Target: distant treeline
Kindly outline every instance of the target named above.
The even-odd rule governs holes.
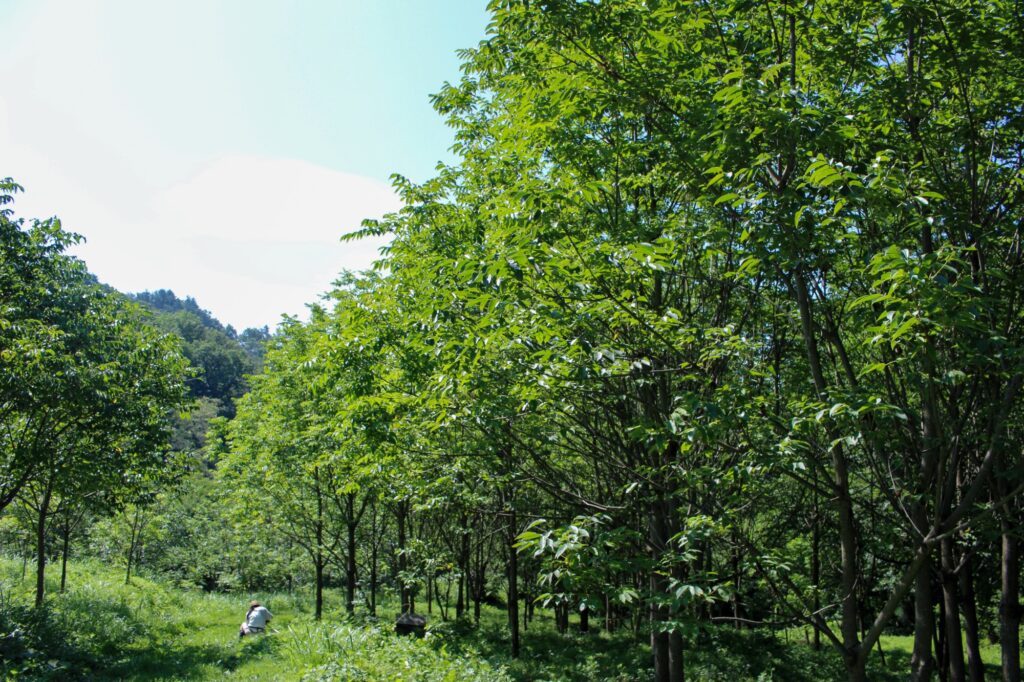
[[[169,288],[130,294],[131,298],[147,307],[153,314],[153,321],[158,328],[181,338],[183,353],[197,372],[188,382],[191,397],[198,399],[203,398],[217,401],[216,412],[222,416],[231,416],[234,412],[233,401],[247,391],[245,376],[261,371],[265,342],[271,338],[268,327],[246,329],[239,334],[231,325],[224,325],[203,308],[192,297],[178,298]]]

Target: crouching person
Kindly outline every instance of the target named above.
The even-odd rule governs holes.
[[[254,600],[250,603],[250,607],[246,614],[245,621],[240,625],[239,636],[241,638],[247,635],[263,633],[267,627],[267,623],[273,618],[272,613],[258,602]]]

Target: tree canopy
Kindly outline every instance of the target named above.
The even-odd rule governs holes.
[[[0,512],[18,498],[26,500],[37,514],[38,606],[43,598],[46,528],[52,505],[88,504],[110,510],[166,475],[170,414],[186,407],[187,364],[175,339],[146,324],[141,310],[121,295],[97,283],[81,262],[64,252],[78,237],[64,231],[56,219],[26,223],[8,208],[20,187],[6,179],[0,186],[0,236],[2,247],[0,267],[4,295],[0,327],[0,352],[4,367],[0,400],[0,441],[3,455],[0,464]]]
[[[712,2],[532,2],[494,1],[489,39],[462,53],[464,77],[437,94],[434,104],[455,130],[459,161],[420,186],[396,177],[406,208],[357,232],[393,236],[375,274],[344,290],[329,325],[308,329],[322,339],[302,362],[310,391],[347,396],[312,409],[318,421],[334,413],[332,438],[361,443],[376,458],[398,456],[418,495],[443,480],[454,502],[459,471],[504,527],[507,597],[517,600],[517,550],[527,552],[552,598],[613,614],[612,598],[646,604],[657,680],[682,680],[693,629],[730,616],[734,623],[765,620],[766,608],[814,628],[860,681],[874,643],[900,616],[914,625],[914,678],[927,679],[939,665],[957,680],[977,664],[976,561],[1002,575],[1000,616],[1005,677],[1018,670],[1021,335],[1022,51],[1019,8],[1008,2],[873,5],[845,0],[813,4]],[[519,614],[509,606],[514,652]]]

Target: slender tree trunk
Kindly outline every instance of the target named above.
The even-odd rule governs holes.
[[[314,617],[316,621],[320,621],[322,617],[323,603],[323,589],[324,547],[323,494],[320,486],[319,469],[314,467],[314,489],[316,497],[317,511],[315,531],[315,610]]]
[[[324,566],[323,555],[319,547],[316,552],[315,563],[315,608],[314,619],[319,622],[322,618],[323,606]]]
[[[925,682],[931,679],[935,668],[935,660],[932,654],[933,630],[933,605],[931,583],[931,559],[927,558],[922,566],[916,577],[914,608],[915,617],[914,624],[914,642],[911,663],[911,679],[915,682]],[[923,510],[916,504],[915,515],[915,523],[919,523],[919,517],[923,515]]]
[[[349,515],[347,526],[346,585],[346,610],[349,615],[353,615],[355,610],[355,587],[357,579],[356,547],[356,533],[358,521],[356,517],[354,505],[354,494],[349,494],[347,504]]]
[[[816,489],[813,494],[812,544],[811,580],[813,588],[813,608],[816,615],[821,612],[820,593],[820,569],[821,565],[820,556],[820,547],[821,543],[820,532],[820,522],[818,500],[818,494]],[[813,630],[813,639],[812,646],[815,651],[821,650],[821,632],[816,626]],[[815,483],[817,484],[817,467],[814,472]]]
[[[481,537],[481,541],[476,544],[476,557],[474,575],[471,583],[473,595],[474,607],[474,620],[475,624],[479,625],[481,614],[481,605],[485,584],[484,576],[485,568],[485,564],[483,554],[483,542]]]
[[[133,566],[137,563],[139,553],[139,549],[142,542],[142,535],[144,523],[144,508],[139,504],[135,505],[133,515],[130,522],[130,540],[126,560],[126,574],[125,585],[130,584]]]
[[[518,584],[518,553],[514,546],[518,530],[516,513],[514,505],[510,501],[508,513],[507,542],[507,549],[509,553],[508,570],[508,620],[511,639],[511,654],[513,658],[518,658],[520,651],[519,607]]]
[[[669,669],[669,656],[668,633],[657,629],[663,620],[658,606],[652,604],[650,608],[651,632],[651,645],[654,664],[655,682],[670,682]],[[665,586],[662,579],[652,574],[650,579],[652,593],[658,594]]]
[[[937,634],[936,647],[936,656],[938,660],[938,664],[939,678],[941,682],[948,682],[949,667],[948,663],[949,659],[949,649],[947,641],[947,632],[945,626],[946,619],[945,614],[945,600],[939,600],[938,604],[939,608],[937,617],[938,619],[935,630]]]
[[[460,547],[458,564],[460,573],[457,587],[456,610],[456,620],[460,619],[464,616],[465,608],[465,593],[464,586],[468,578],[469,572],[469,558],[470,554],[468,521],[467,514],[463,512],[460,519]]]
[[[67,566],[69,549],[70,527],[70,521],[69,517],[65,517],[62,527],[62,554],[60,588],[60,593],[63,594],[66,589]]]
[[[984,682],[984,667],[980,655],[979,627],[976,604],[976,597],[974,588],[973,561],[969,555],[963,563],[959,575],[961,607],[964,619],[968,673],[971,682]]]
[[[463,617],[465,608],[465,578],[466,578],[463,567],[460,564],[460,572],[458,576],[457,583],[456,612],[456,619],[459,620]]]
[[[953,552],[953,540],[950,536],[941,541],[940,545],[944,615],[944,626],[946,631],[948,678],[951,682],[965,682],[966,675],[959,610],[959,598],[957,586],[957,579],[955,574],[956,564]]]
[[[432,593],[441,614],[442,621],[447,621],[447,610],[445,604],[442,600],[442,594],[437,582],[437,576],[435,572],[431,579],[432,585]]]
[[[1019,542],[1014,533],[1015,529],[1007,519],[1003,519],[1002,524],[1001,593],[999,608],[1000,616],[1000,625],[1001,665],[1003,682],[1021,682],[1020,644],[1019,633],[1021,621],[1020,592],[1020,553]]]
[[[376,616],[377,602],[378,565],[377,567],[378,555],[376,543],[374,542],[371,549],[370,582],[370,612],[371,616]]]
[[[670,678],[672,682],[685,682],[685,653],[682,635],[678,630],[673,630],[669,635],[669,666]],[[673,577],[681,583],[684,582],[686,577],[683,566],[679,565],[673,567]],[[673,513],[668,514],[669,523],[672,524]],[[678,617],[677,612],[672,612],[672,616]]]
[[[396,517],[398,537],[398,547],[399,551],[398,562],[399,570],[401,610],[403,614],[412,613],[414,606],[412,600],[411,591],[406,581],[407,561],[406,544],[407,502],[403,500],[398,503],[396,510]]]
[[[371,528],[373,535],[370,544],[371,551],[370,564],[370,612],[371,616],[376,616],[377,598],[378,564],[378,544],[377,511],[376,502],[371,502],[372,506],[371,513]]]
[[[663,625],[668,619],[667,607],[653,602],[650,605],[651,637],[650,641],[654,665],[655,682],[678,682],[671,678],[669,655],[669,636]],[[668,528],[663,505],[659,499],[651,503],[649,526],[649,541],[656,561],[657,555],[665,549],[668,539]],[[667,579],[659,572],[652,570],[649,577],[651,594],[656,595],[666,594],[668,590]]]
[[[48,480],[38,511],[36,534],[36,581],[35,608],[42,607],[45,593],[46,542],[46,522],[52,491],[52,477]]]
[[[524,586],[529,585],[530,579],[527,573],[523,569],[520,565],[520,588],[518,592],[520,604],[518,608],[520,609],[520,622],[524,633],[528,631],[530,616],[528,607],[529,603],[529,588]]]
[[[476,625],[480,625],[480,604],[483,600],[483,592],[485,588],[485,576],[487,569],[487,561],[484,560],[483,551],[483,540],[481,537],[480,542],[476,543],[476,558],[471,585],[473,594],[473,621]]]
[[[669,636],[670,647],[669,652],[670,657],[669,662],[671,679],[675,682],[685,682],[685,659],[682,635],[678,632],[672,631]]]
[[[853,682],[859,682],[865,679],[866,656],[862,654],[859,639],[859,602],[856,591],[859,575],[856,524],[850,489],[850,479],[846,455],[841,445],[834,445],[830,450],[833,481],[831,482],[838,519],[838,530],[840,546],[840,626],[844,650],[843,654],[849,678]],[[817,393],[824,400],[827,395],[827,389],[811,313],[811,303],[804,271],[798,269],[792,278],[797,300],[808,363]],[[835,440],[834,434],[830,433],[830,439]]]
[[[427,611],[428,615],[432,615],[432,609],[434,597],[434,586],[435,574],[432,569],[426,577],[426,595]]]

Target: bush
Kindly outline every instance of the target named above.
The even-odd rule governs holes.
[[[346,624],[338,625],[307,624],[299,628],[289,628],[289,637],[283,638],[282,651],[296,662],[314,665],[301,679],[305,682],[324,682],[338,680],[370,680],[389,679],[422,682],[502,682],[512,680],[503,669],[494,667],[478,656],[460,650],[457,658],[452,658],[443,642],[429,635],[424,639],[401,637],[374,627],[358,627]]]

